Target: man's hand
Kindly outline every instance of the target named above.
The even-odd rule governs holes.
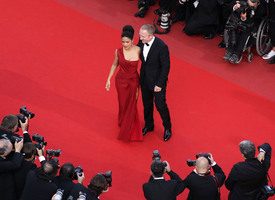
[[[258,158],[259,162],[263,163],[261,162],[264,161],[265,157],[265,152],[261,152],[257,155],[257,160]]]
[[[159,92],[163,89],[161,87],[155,86],[154,88],[154,92]]]
[[[245,21],[247,18],[247,13],[245,12],[246,13],[242,13],[240,14],[242,21]]]
[[[37,149],[37,153],[39,157],[42,156],[44,156],[44,150],[45,146],[43,145],[42,149],[36,148]]]
[[[85,178],[84,174],[85,173],[81,172],[81,177],[78,172],[77,174],[77,177],[78,183],[82,184]]]
[[[29,124],[28,123],[28,119],[29,118],[25,117],[25,123],[23,123],[20,119],[19,121],[21,126],[22,132],[28,131]]]
[[[211,161],[211,165],[212,164],[215,162],[211,153],[209,153],[210,155],[211,156],[207,158]]]
[[[19,141],[15,141],[14,148],[15,146],[15,152],[16,152],[20,153],[23,147],[23,139],[22,139],[18,142]]]
[[[166,167],[165,168],[166,172],[168,172],[168,174],[171,170],[169,163],[166,161],[162,162],[165,163],[166,163]]]
[[[239,1],[236,1],[236,3],[233,8],[234,11],[240,8],[241,6]]]

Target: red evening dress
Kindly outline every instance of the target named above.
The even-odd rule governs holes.
[[[126,141],[142,141],[143,139],[142,131],[138,113],[137,108],[136,92],[139,87],[139,76],[137,70],[138,65],[138,61],[130,61],[125,59],[122,47],[117,50],[118,59],[120,68],[117,74],[115,79],[115,83],[118,95],[119,108],[118,121],[119,126],[121,127],[118,139]]]

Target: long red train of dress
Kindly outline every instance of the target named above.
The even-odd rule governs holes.
[[[143,139],[142,131],[138,113],[137,108],[136,92],[139,87],[139,76],[137,70],[138,65],[138,61],[130,61],[125,59],[122,47],[117,50],[117,52],[119,63],[120,68],[117,74],[115,79],[115,83],[118,95],[119,108],[118,121],[119,126],[121,127],[118,139],[126,141],[142,141]]]

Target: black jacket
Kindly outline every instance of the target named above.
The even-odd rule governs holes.
[[[4,158],[0,157],[0,199],[3,200],[16,200],[15,188],[14,175],[14,171],[20,168],[23,157],[20,153],[13,153],[13,152],[9,155],[8,155],[6,159],[2,159]]]
[[[65,178],[61,176],[57,176],[53,179],[53,183],[55,183],[59,189],[60,189],[64,190],[62,198],[63,200],[67,200],[67,199],[69,196],[73,187],[75,186],[75,183],[70,180]]]
[[[140,41],[138,45],[139,46],[141,47],[141,53],[140,58],[142,62],[140,72],[140,82],[141,86],[146,80],[148,84],[148,85],[151,90],[153,90],[155,85],[156,85],[162,88],[166,87],[168,76],[170,69],[170,57],[168,47],[162,40],[156,37],[151,47],[147,57],[146,61],[144,60],[143,51],[144,44]]]
[[[91,191],[81,184],[79,183],[75,184],[75,185],[71,191],[71,194],[69,195],[73,196],[73,199],[75,200],[79,197],[79,193],[81,190],[81,192],[86,194],[86,200],[96,200],[100,199],[91,192]]]
[[[187,187],[190,191],[187,199],[190,200],[217,200],[218,196],[218,187],[220,187],[223,185],[225,178],[226,178],[224,173],[220,167],[216,164],[212,168],[214,172],[214,177],[210,174],[205,176],[201,176],[194,172],[194,171],[189,174],[184,181],[185,187]]]
[[[239,200],[237,199],[246,200],[256,200],[256,197],[262,187],[266,182],[266,175],[268,170],[270,166],[271,152],[271,146],[267,143],[266,143],[258,147],[258,149],[261,148],[266,152],[265,159],[263,163],[261,163],[255,158],[250,159],[246,159],[244,162],[240,162],[234,165],[225,183],[226,188],[231,191],[228,198],[230,200]]]
[[[175,172],[171,171],[167,174],[170,176],[171,180],[166,181],[165,179],[155,179],[151,176],[148,182],[148,183],[143,184],[143,189],[144,195],[147,200],[176,200],[176,196],[183,192],[184,188],[184,184],[182,180]]]

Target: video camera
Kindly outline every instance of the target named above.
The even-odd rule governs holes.
[[[73,176],[73,180],[77,180],[78,179],[78,176],[83,176],[82,175],[83,169],[81,166],[77,166],[75,169],[74,175]],[[78,175],[77,177],[77,173]]]
[[[26,106],[24,106],[20,108],[20,113],[23,115],[18,114],[16,115],[18,119],[18,127],[21,127],[19,120],[23,123],[25,123],[25,117],[29,118],[27,119],[31,119],[36,115],[30,111],[29,112],[26,108]]]
[[[135,17],[139,17],[143,18],[147,12],[148,8],[149,8],[149,4],[148,0],[139,0],[138,3],[138,8],[139,10],[136,14],[135,12]]]
[[[200,153],[196,155],[196,159],[198,159],[200,157],[204,157],[208,160],[209,164],[211,164],[211,160],[207,157],[211,157],[212,156],[208,153]],[[191,167],[196,165],[196,160],[187,159],[187,164],[190,168]]]
[[[98,173],[104,176],[107,182],[107,186],[110,187],[112,186],[111,181],[112,183],[112,176],[111,178],[112,174],[112,171],[107,171],[105,174],[101,172],[102,173]]]
[[[161,163],[161,157],[158,150],[154,150],[153,153],[153,158],[152,156],[153,161],[160,161]],[[165,168],[166,166],[168,165],[164,162],[162,162]]]
[[[41,136],[36,133],[32,136],[32,140],[38,143],[35,144],[36,148],[40,149],[44,148],[42,147],[47,145],[47,142],[44,141],[44,136]]]

